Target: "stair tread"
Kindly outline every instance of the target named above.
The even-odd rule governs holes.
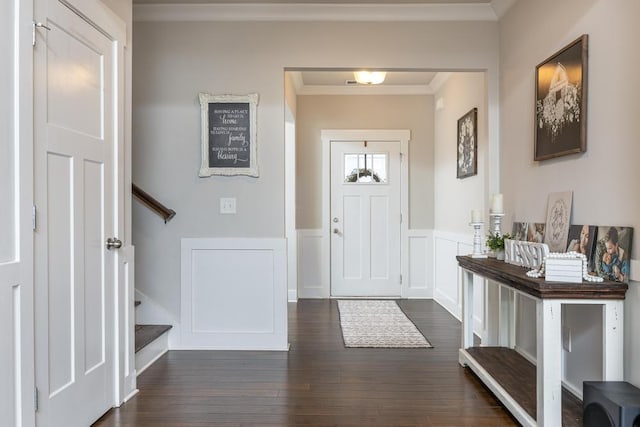
[[[172,328],[172,325],[153,325],[135,324],[135,352],[137,352],[152,342],[166,332]]]

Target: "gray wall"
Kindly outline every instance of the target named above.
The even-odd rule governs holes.
[[[435,95],[436,102],[440,101],[444,107],[435,111],[435,229],[466,234],[473,233],[468,224],[470,220],[470,210],[481,209],[486,224],[488,221],[488,205],[485,210],[485,196],[488,189],[488,131],[486,85],[484,73],[453,73]],[[478,122],[477,126],[478,136],[478,175],[461,179],[457,179],[457,120],[473,108],[478,108]]]
[[[322,224],[322,181],[322,164],[321,129],[408,129],[412,132],[409,147],[409,228],[433,229],[433,97],[428,95],[378,96],[373,95],[355,96],[305,96],[297,97],[296,139],[297,143],[297,229],[320,229]]]
[[[136,247],[136,288],[149,296],[177,317],[180,305],[180,237],[284,237],[284,70],[288,68],[347,68],[370,67],[412,69],[487,69],[493,83],[493,94],[497,99],[498,25],[494,22],[373,23],[205,22],[134,22],[133,181],[178,212],[176,218],[165,226],[160,219],[136,202],[133,206],[134,240]],[[217,94],[244,94],[256,92],[260,95],[257,117],[259,146],[260,178],[232,177],[197,178],[200,159],[200,120],[197,94],[202,91]],[[218,215],[219,197],[237,197],[238,215]],[[427,226],[431,219],[415,219]]]
[[[637,19],[640,15],[640,2],[623,0],[571,0],[565,1],[542,0],[534,2],[519,1],[500,22],[500,51],[501,67],[500,106],[502,173],[501,183],[504,193],[507,220],[542,221],[545,217],[548,193],[567,190],[573,190],[573,224],[584,224],[634,226],[636,234],[631,257],[637,260],[640,253],[640,196],[636,187],[640,181],[640,170],[637,165],[640,154],[637,128],[640,106],[636,99],[640,89],[637,71],[640,67],[640,50],[637,45],[640,35]],[[536,65],[584,33],[589,34],[588,133],[587,152],[541,162],[533,162],[534,74]],[[572,328],[574,339],[573,352],[566,354],[565,361],[567,380],[580,390],[582,380],[599,378],[598,347],[592,346],[599,338],[597,310],[568,308],[564,314],[566,326]],[[640,289],[636,281],[630,284],[625,305],[625,377],[640,387]]]

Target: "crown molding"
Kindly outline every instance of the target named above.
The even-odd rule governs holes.
[[[515,4],[517,0],[492,0],[490,4],[495,13],[498,20],[502,19],[502,18],[511,7]]]
[[[432,80],[429,85],[434,94],[435,93],[440,90],[440,88],[444,85],[451,75],[453,73],[449,72],[440,72],[436,74]]]
[[[416,21],[498,21],[497,8],[504,13],[515,0],[493,0],[492,3],[446,4],[286,4],[279,3],[263,4],[250,4],[246,3],[234,4],[137,4],[133,6],[133,19],[137,22],[149,21],[153,22],[226,21],[347,21],[351,22]]]

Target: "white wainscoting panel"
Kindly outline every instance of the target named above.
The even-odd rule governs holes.
[[[288,345],[287,338],[287,318],[286,239],[236,238],[184,238],[182,242],[181,267],[181,348],[189,349],[266,350],[286,350]]]
[[[457,255],[467,255],[473,252],[473,235],[463,234],[434,230],[434,288],[434,299],[457,318],[461,320],[462,303],[458,277],[459,269],[456,258]],[[483,338],[487,335],[484,309],[486,294],[486,287],[483,279],[474,276],[474,331]]]
[[[433,264],[434,260],[433,235],[431,230],[408,230],[408,255],[402,255],[402,267],[403,275],[402,298],[433,298]],[[331,270],[322,264],[323,237],[321,229],[299,229],[297,233],[298,267],[298,287],[297,294],[298,298],[330,298],[330,283],[328,277],[323,277],[323,271]]]
[[[402,296],[408,298],[433,298],[433,234],[432,230],[409,229],[408,232],[408,252],[407,256],[403,258],[403,269],[405,277],[403,280],[403,289]]]
[[[322,272],[328,270],[322,267],[323,259],[322,255],[323,245],[322,229],[299,229],[297,233],[298,238],[297,242],[298,256],[298,298],[328,298],[330,294],[329,283],[328,278],[324,278]]]

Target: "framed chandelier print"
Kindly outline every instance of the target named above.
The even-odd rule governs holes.
[[[457,129],[457,179],[469,177],[477,174],[477,108],[473,108],[458,120]]]
[[[575,153],[586,152],[587,106],[587,79],[588,35],[582,36],[537,66],[535,76],[535,137],[534,160],[538,161]]]

